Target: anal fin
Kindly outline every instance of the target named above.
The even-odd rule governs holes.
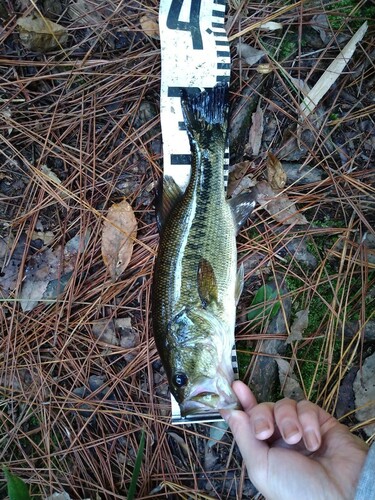
[[[169,215],[182,197],[183,196],[183,192],[171,176],[164,176],[164,178],[160,180],[157,190],[155,201],[155,205],[157,221],[159,232],[162,230]]]

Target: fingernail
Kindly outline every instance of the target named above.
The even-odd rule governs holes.
[[[298,435],[301,433],[300,432],[297,426],[292,422],[287,422],[283,425],[282,432],[283,436],[286,441],[290,441],[293,437]]]
[[[304,441],[307,449],[311,451],[316,451],[319,447],[319,441],[317,437],[315,432],[311,430],[304,432]]]
[[[254,432],[256,436],[259,436],[266,432],[270,430],[270,426],[268,421],[262,418],[259,418],[254,421]]]

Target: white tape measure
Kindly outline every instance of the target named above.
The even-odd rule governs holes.
[[[190,147],[181,109],[181,90],[185,89],[188,93],[196,93],[208,88],[212,88],[219,82],[230,83],[230,51],[224,24],[226,0],[160,0],[159,23],[162,61],[160,106],[163,143],[163,165],[164,175],[171,176],[183,190],[189,181],[191,158]],[[179,406],[171,395],[172,411],[172,422],[176,424],[207,422],[222,420],[218,412],[181,418]],[[236,379],[239,374],[235,349],[232,354],[232,363]],[[227,150],[225,155],[227,168],[229,162],[229,151]],[[223,182],[227,183],[227,169],[226,167]]]
[[[159,20],[162,68],[161,77],[161,123],[163,142],[163,163],[164,175],[172,176],[176,182],[181,188],[185,188],[189,178],[191,158],[188,137],[186,133],[180,104],[182,88],[186,89],[190,93],[199,92],[206,88],[211,88],[221,81],[229,84],[230,76],[230,57],[229,44],[224,26],[226,0],[160,0]],[[227,165],[229,155],[227,150]]]

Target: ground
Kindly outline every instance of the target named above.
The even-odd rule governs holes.
[[[199,498],[228,499],[252,498],[256,492],[249,481],[231,436],[207,425],[175,427],[169,423],[169,389],[154,344],[150,314],[152,271],[159,238],[154,207],[155,188],[162,174],[162,149],[158,107],[161,63],[157,33],[146,30],[144,15],[153,23],[157,22],[158,1],[46,0],[0,0],[0,237],[1,290],[0,375],[0,462],[28,483],[35,498],[44,498],[56,491],[65,491],[73,498],[125,498],[130,488],[143,430],[145,441],[135,498]],[[229,1],[226,22],[232,52],[231,111],[231,189],[258,189],[258,207],[238,236],[238,256],[245,269],[245,287],[239,303],[236,337],[241,378],[251,385],[260,400],[277,399],[284,394],[307,397],[323,406],[368,439],[352,411],[354,407],[353,381],[365,358],[374,352],[375,241],[374,232],[374,71],[374,8],[372,2],[303,2],[277,13],[287,3],[279,1],[241,2]],[[108,208],[125,197],[134,210],[139,230],[129,265],[117,281],[112,281],[100,255],[102,227]],[[369,28],[349,61],[308,118],[304,117],[299,104],[367,18]],[[32,39],[17,21],[33,13],[59,24],[69,33]],[[291,214],[259,203],[279,161],[286,176],[285,186],[273,186],[275,197],[282,191]],[[248,63],[239,42],[262,51],[259,61]],[[43,286],[47,287],[30,307],[22,302],[28,282],[30,299]],[[266,20],[281,23],[275,32],[258,27]],[[282,360],[287,362],[289,377],[278,377]],[[66,243],[76,237],[74,251],[66,255]],[[253,302],[255,294],[267,284],[257,305]],[[303,312],[307,322],[301,326],[294,322]],[[1,483],[0,498],[6,498],[5,482]]]

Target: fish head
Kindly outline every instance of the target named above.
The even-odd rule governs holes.
[[[240,408],[238,400],[231,387],[234,377],[232,362],[233,333],[228,330],[227,326],[214,315],[201,308],[200,310],[189,310],[175,318],[173,328],[173,344],[169,350],[169,359],[167,372],[171,392],[179,404],[182,416],[186,416],[213,410]]]

